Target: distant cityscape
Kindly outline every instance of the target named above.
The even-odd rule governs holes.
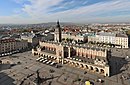
[[[0,0],[0,85],[130,85],[130,0]]]
[[[116,85],[129,85],[130,80],[130,67],[129,69],[130,55],[129,51],[130,39],[129,37],[130,33],[130,24],[89,24],[85,25],[69,24],[60,24],[59,20],[57,23],[50,24],[24,25],[7,25],[1,26],[0,35],[0,48],[1,72],[5,74],[0,74],[1,80],[2,85],[6,85],[7,82],[2,82],[6,73],[11,73],[8,75],[12,75],[12,70],[19,68],[18,64],[28,71],[30,70],[32,74],[21,74],[21,69],[18,73],[14,71],[15,74],[10,78],[13,78],[14,82],[9,78],[7,77],[8,83],[15,85],[33,85],[34,83],[38,85],[52,85],[50,84],[59,85],[65,85],[63,84],[72,85],[80,85],[78,84],[85,85],[85,82],[89,83],[92,85],[101,85],[101,84],[105,85],[109,84]],[[50,68],[43,71],[47,72],[50,71],[46,77],[44,73],[42,73],[43,69],[37,65],[48,67],[46,68]],[[68,73],[73,76],[77,75],[79,80],[78,81],[76,76],[76,78],[67,77]],[[29,62],[33,62],[33,66],[29,67]],[[54,76],[58,76],[57,79],[53,79]],[[49,75],[52,80],[48,80]],[[17,77],[20,73],[21,77]],[[57,75],[56,70],[59,70]],[[82,70],[78,73],[77,72],[78,70]],[[32,67],[36,64],[35,68]],[[44,75],[43,79],[41,75]],[[52,72],[54,72],[52,76]],[[84,74],[84,76],[80,75]],[[71,79],[71,81],[68,80]]]

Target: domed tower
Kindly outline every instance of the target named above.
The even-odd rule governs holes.
[[[59,21],[57,21],[57,25],[55,31],[55,41],[62,42],[62,29],[61,29]]]

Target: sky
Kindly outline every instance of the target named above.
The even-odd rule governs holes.
[[[97,23],[116,22],[130,22],[130,0],[0,0],[0,24],[27,24],[42,23],[51,22],[55,22],[58,20],[60,20],[61,22],[65,22],[82,23],[93,23],[97,22]]]

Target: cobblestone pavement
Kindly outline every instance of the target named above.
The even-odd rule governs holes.
[[[130,85],[130,80],[123,80],[124,82],[120,79],[120,74],[110,77],[104,77],[97,74],[88,72],[85,75],[84,72],[86,71],[77,68],[71,67],[64,65],[60,68],[58,68],[41,63],[36,61],[36,58],[37,60],[38,56],[33,56],[30,51],[27,52],[15,54],[11,56],[7,56],[3,57],[0,58],[1,60],[5,60],[5,59],[13,63],[15,65],[10,67],[10,66],[5,64],[4,66],[1,66],[0,71],[0,85],[37,85],[35,84],[36,76],[36,71],[39,70],[40,76],[43,80],[41,83],[41,85],[86,85],[83,83],[87,80],[91,81],[95,85]],[[102,83],[95,81],[100,78],[104,80],[104,82]],[[52,74],[50,71],[50,69],[53,69],[54,71]],[[114,54],[113,52],[113,56],[116,52],[117,51],[113,50]],[[127,52],[127,54],[130,54],[130,52],[125,51]],[[123,55],[124,57],[125,55],[125,54]]]

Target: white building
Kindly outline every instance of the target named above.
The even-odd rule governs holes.
[[[110,43],[118,46],[122,48],[128,48],[128,36],[124,34],[118,34],[120,33],[116,34],[112,33],[106,33],[103,32],[99,33],[93,36],[88,36],[88,42],[91,42],[89,41],[94,42],[106,43]]]
[[[1,40],[0,41],[0,54],[4,53],[8,53],[13,51],[17,51],[24,50],[28,48],[28,44],[27,41],[23,40],[7,39],[3,39]]]
[[[74,39],[73,40],[86,42],[87,40],[87,36],[86,36],[82,34],[78,34],[74,35],[75,34],[71,34],[67,33],[69,34],[65,33],[62,33],[62,39],[68,39],[66,38],[70,39]],[[55,34],[55,41],[59,40],[58,39],[58,34]]]
[[[112,43],[115,43],[115,39],[116,37],[115,38],[116,34],[108,33],[100,33],[96,35],[98,41],[95,42],[99,42],[110,43],[114,44]]]
[[[123,34],[118,34],[117,33],[116,38],[115,44],[123,46],[121,47],[123,48],[128,48],[128,36]]]

